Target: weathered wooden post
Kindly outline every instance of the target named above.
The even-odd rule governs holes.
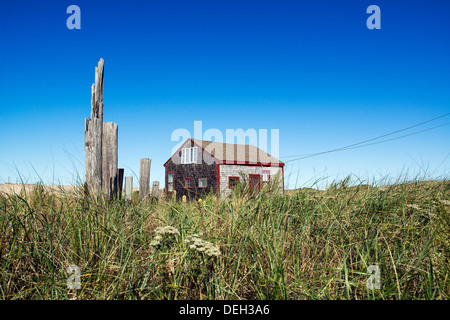
[[[133,185],[133,177],[131,176],[126,176],[125,179],[124,194],[125,192],[125,200],[127,200],[131,201],[132,197]]]
[[[109,198],[117,196],[118,190],[118,181],[117,177],[118,171],[118,126],[116,123],[108,122],[103,122],[102,147],[102,190],[108,199]]]
[[[150,183],[150,173],[151,159],[147,158],[143,158],[145,159],[140,159],[140,186],[139,190],[140,200],[145,199],[149,193]]]
[[[159,197],[159,181],[154,181],[152,187],[152,196],[157,197]]]
[[[98,197],[100,194],[102,186],[102,143],[103,121],[103,84],[104,60],[100,59],[98,65],[95,69],[95,82],[91,88],[92,97],[91,100],[91,119],[85,119],[85,159],[86,181],[86,188],[88,193]]]
[[[91,118],[85,120],[85,154],[86,176],[86,186],[88,193],[92,194],[97,198],[102,191],[108,199],[112,196],[117,196],[119,188],[118,187],[118,125],[111,122],[103,122],[103,90],[104,68],[104,60],[100,59],[98,65],[95,69],[95,82],[91,88]]]
[[[117,180],[118,192],[117,190],[118,198],[121,199],[122,199],[123,184],[124,180],[124,170],[123,168],[119,168],[118,171],[117,176]]]

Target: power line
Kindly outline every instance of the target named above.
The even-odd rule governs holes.
[[[303,159],[316,156],[323,154],[340,151],[344,151],[359,148],[377,144],[399,139],[417,134],[435,129],[446,125],[450,124],[450,122],[441,125],[426,129],[416,132],[398,137],[384,140],[381,141],[368,144],[350,147],[344,147],[336,149],[326,151],[308,155],[294,159],[286,161],[284,162],[286,163]]]
[[[395,140],[409,136],[415,135],[423,132],[432,130],[446,125],[450,124],[450,122],[449,122],[430,128],[426,129],[416,132],[398,137],[385,140],[382,141],[369,144],[360,146],[356,146],[351,148],[340,150],[343,151],[368,146],[381,143],[390,141]],[[326,153],[330,152],[334,152],[330,150],[330,151],[318,153],[319,154],[313,154],[296,159],[291,160],[284,162],[286,163],[307,158]],[[435,170],[437,170],[445,161],[450,155],[450,153],[448,153],[446,157],[444,159]],[[289,173],[288,176],[299,172],[301,170],[299,169],[297,170]]]
[[[349,145],[342,147],[321,152],[316,153],[282,157],[282,158],[299,157],[291,160],[285,161],[285,163],[298,160],[315,156],[328,153],[357,148],[371,145],[390,141],[427,131],[449,124],[449,123],[427,129],[421,131],[406,135],[373,143],[369,144],[365,144],[365,143],[380,139],[384,137],[408,130],[419,126],[439,119],[450,115],[450,113],[448,113],[437,117],[405,128],[388,133],[380,136]]]
[[[368,146],[387,142],[403,138],[421,133],[435,129],[446,125],[450,124],[450,122],[447,122],[447,123],[426,129],[416,132],[401,136],[372,143],[371,143],[360,145],[365,142],[362,142],[354,144],[348,146],[330,150],[316,153],[307,155],[286,161],[284,162],[286,163],[303,159],[329,153],[354,149]],[[371,141],[378,139],[379,138],[373,138],[375,139],[366,140],[366,142]],[[405,130],[400,130],[403,131]],[[388,135],[383,135],[386,136]]]
[[[382,143],[390,141],[395,140],[406,137],[418,134],[424,132],[432,130],[446,125],[450,124],[450,122],[449,122],[433,127],[419,131],[405,135],[389,139],[384,140],[377,142],[372,143],[359,146],[351,147],[345,149],[343,150],[348,150],[357,148],[364,147],[368,146]]]

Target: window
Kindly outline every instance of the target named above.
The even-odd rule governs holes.
[[[181,163],[183,164],[187,163],[187,150],[189,149],[182,149],[182,154]]]
[[[262,182],[265,183],[269,183],[270,179],[270,170],[262,170]]]
[[[196,163],[197,161],[197,147],[192,147],[190,148],[186,148],[182,149],[181,156],[181,163],[183,164]]]
[[[184,185],[186,189],[191,189],[192,187],[192,178],[185,178],[184,181]]]
[[[200,178],[198,184],[200,189],[201,188],[206,188],[207,186],[207,178]]]
[[[169,172],[168,174],[167,183],[168,181],[167,191],[169,192],[173,192],[173,180],[174,174],[173,172]]]
[[[236,188],[239,182],[239,177],[229,177],[229,188],[232,189]]]

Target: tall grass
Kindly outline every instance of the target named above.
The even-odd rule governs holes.
[[[51,193],[38,186],[31,194],[0,195],[0,298],[5,299],[448,299],[450,290],[449,262],[450,252],[450,181],[420,181],[412,183],[401,183],[385,187],[352,186],[345,180],[322,191],[307,189],[297,190],[283,196],[265,189],[258,196],[241,187],[234,196],[220,200],[210,196],[200,202],[180,202],[157,199],[141,202],[91,200],[82,193]],[[195,233],[203,239],[219,247],[221,255],[210,257],[200,252],[192,251],[185,239]],[[156,227],[171,226],[180,231],[163,247],[152,246]],[[78,265],[81,270],[81,290],[67,289],[68,265]],[[381,289],[369,290],[366,285],[369,265],[378,265],[381,271]]]

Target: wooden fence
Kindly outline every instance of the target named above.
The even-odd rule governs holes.
[[[91,117],[85,120],[85,126],[84,130],[85,140],[85,161],[86,181],[85,186],[87,193],[97,198],[103,196],[108,199],[117,197],[121,198],[125,179],[124,196],[126,200],[131,200],[133,188],[133,178],[129,176],[124,177],[124,169],[118,167],[118,124],[111,122],[103,122],[103,92],[104,70],[104,59],[100,59],[98,65],[95,69],[95,81],[91,88]],[[147,158],[140,159],[139,199],[144,200],[150,195],[150,171],[151,159]],[[155,196],[155,191],[153,191],[151,196]],[[159,182],[157,182],[157,188],[159,188]]]

